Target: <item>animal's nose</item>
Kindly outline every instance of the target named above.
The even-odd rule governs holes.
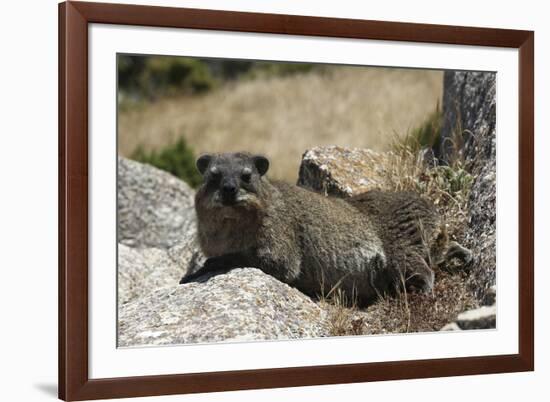
[[[237,193],[238,189],[234,182],[226,182],[224,184],[223,182],[222,189],[223,193],[227,195],[234,195]]]

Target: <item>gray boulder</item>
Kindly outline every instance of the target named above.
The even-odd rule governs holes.
[[[496,328],[496,304],[491,306],[483,306],[477,309],[467,311],[460,314],[457,318],[456,322],[459,327],[464,330],[479,329],[492,329]]]
[[[496,328],[496,323],[497,307],[495,303],[489,306],[482,306],[478,308],[466,311],[459,314],[455,321],[448,324],[441,328],[441,331],[473,330],[474,329],[492,329]]]
[[[190,270],[194,272],[201,262],[197,257],[202,255],[198,250],[194,237],[185,238],[176,246],[169,250],[157,248],[131,248],[119,242],[118,249],[118,297],[119,307],[135,299],[142,297],[159,288],[167,286],[176,286],[183,275]]]
[[[119,157],[118,162],[118,242],[133,247],[144,247],[169,248],[192,236],[196,228],[196,219],[193,207],[194,192],[186,183],[171,175],[154,167]]]
[[[328,327],[325,322],[323,310],[309,298],[297,290],[284,284],[254,268],[242,268],[214,276],[206,282],[163,287],[124,305],[119,314],[119,346],[157,345],[230,341],[269,340],[319,337],[328,335]]]
[[[441,135],[441,142],[438,150],[440,158],[444,161],[453,157],[452,144],[456,142],[457,133],[462,137],[464,143],[461,150],[467,167],[475,177],[469,197],[468,214],[468,226],[465,233],[464,245],[471,249],[476,259],[472,267],[470,278],[470,286],[480,302],[484,300],[489,289],[495,283],[496,269],[496,77],[495,73],[471,72],[459,72],[447,71],[444,76],[444,97],[443,104],[444,122]]]
[[[189,271],[193,272],[202,264],[203,258],[196,241],[196,218],[193,206],[194,191],[184,182],[169,174],[151,166],[119,157],[118,164],[118,298],[119,306],[145,295],[158,288],[170,285],[176,286],[183,275]]]
[[[452,153],[453,143],[456,139],[458,133],[462,138],[464,156],[472,171],[480,171],[484,165],[484,161],[495,158],[496,144],[496,74],[489,72],[462,72],[448,71],[444,73],[443,124],[438,152],[440,159],[446,160]]]

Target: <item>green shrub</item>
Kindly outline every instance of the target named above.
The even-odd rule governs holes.
[[[165,147],[158,151],[145,151],[141,145],[132,154],[131,158],[139,162],[146,163],[168,172],[181,179],[187,182],[191,187],[196,188],[202,182],[202,178],[195,166],[195,156],[192,150],[181,137],[178,141],[171,145]]]
[[[131,98],[144,99],[154,99],[160,96],[173,95],[180,93],[202,93],[212,89],[217,85],[217,81],[211,73],[208,65],[199,59],[183,57],[161,56],[138,56],[118,55],[118,81],[120,90]]]
[[[254,61],[242,60],[220,59],[203,59],[204,63],[208,66],[213,75],[217,78],[223,81],[238,79],[241,75],[245,74],[256,64]]]
[[[247,76],[252,79],[286,76],[311,72],[315,65],[304,63],[295,63],[273,62],[257,62],[252,67],[248,73]]]
[[[118,55],[117,59],[118,79],[118,85],[121,90],[128,92],[136,90],[139,86],[139,78],[144,68],[146,60],[145,57],[125,55]]]
[[[269,78],[275,76],[285,76],[295,74],[310,72],[316,65],[305,63],[273,62],[261,61],[238,60],[224,59],[201,59],[209,68],[211,73],[217,78],[222,81],[226,81],[244,78],[245,79]]]
[[[182,94],[199,94],[214,89],[222,83],[233,80],[246,79],[263,79],[275,76],[284,76],[312,71],[315,65],[304,63],[289,63],[220,59],[203,59],[187,57],[167,56],[126,55],[122,54],[117,57],[119,97],[119,105],[124,108],[134,108],[145,101],[149,101],[161,97]]]
[[[213,88],[215,85],[215,80],[211,75],[206,65],[199,60],[190,58],[172,57],[151,57],[147,59],[144,70],[140,77],[141,87],[146,89],[150,98],[159,94],[173,95],[178,92],[184,91],[195,93],[201,93]]]

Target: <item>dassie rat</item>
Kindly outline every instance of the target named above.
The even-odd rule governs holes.
[[[443,224],[434,206],[414,193],[371,191],[346,200],[323,195],[286,183],[268,180],[265,176],[270,163],[265,157],[246,153],[203,154],[195,164],[205,180],[195,195],[195,207],[198,219],[198,235],[200,246],[207,259],[201,269],[183,277],[180,283],[189,283],[211,272],[239,267],[255,267],[313,297],[328,293],[336,287],[361,305],[371,302],[379,295],[392,293],[405,284],[408,288],[428,291],[432,288],[434,276],[431,266],[451,256],[469,260],[469,251],[454,243],[449,246]]]

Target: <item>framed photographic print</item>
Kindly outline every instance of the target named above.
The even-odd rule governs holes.
[[[59,4],[59,395],[64,401],[525,371],[534,369],[533,308],[533,188],[534,32],[524,31],[114,4],[70,2]]]

